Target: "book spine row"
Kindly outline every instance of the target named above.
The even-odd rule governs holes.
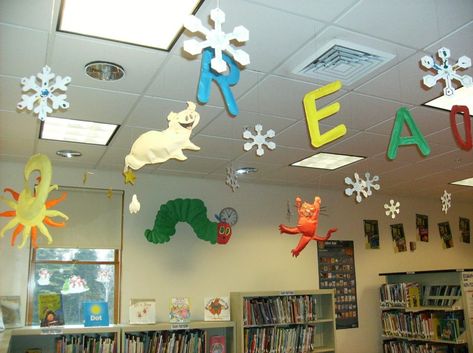
[[[390,341],[383,342],[383,352],[386,353],[444,353],[454,353],[467,352],[464,347],[453,347],[441,344],[422,343],[416,342],[403,341],[395,340]]]
[[[410,338],[429,339],[435,339],[435,333],[432,321],[432,317],[428,312],[412,313],[386,311],[382,313],[382,326],[384,335]]]
[[[274,353],[284,353],[288,352],[295,353],[308,353],[312,352],[316,344],[316,329],[314,326],[304,325],[306,326],[286,327],[275,327],[253,328],[245,329],[244,334],[245,353],[265,353],[269,352]]]
[[[139,333],[125,333],[125,340],[124,353],[205,353],[206,342],[207,338],[206,332],[202,330],[187,330],[183,331],[158,331]]]
[[[450,307],[460,298],[461,294],[461,289],[459,285],[436,285],[432,286],[423,286],[422,291],[422,306],[433,306]]]
[[[95,335],[92,336],[88,335],[65,335],[56,339],[55,343],[56,353],[116,353],[117,351],[116,337],[105,336]]]
[[[382,307],[416,307],[420,305],[420,284],[416,282],[401,282],[403,283],[383,284],[380,288],[380,301]]]
[[[284,296],[260,298],[248,298],[244,299],[243,323],[247,326],[252,325],[277,324],[302,323],[317,320],[316,300],[316,296],[305,295],[299,296]]]

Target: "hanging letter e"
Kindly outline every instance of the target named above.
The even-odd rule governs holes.
[[[414,121],[412,116],[407,108],[401,107],[396,113],[394,124],[388,149],[387,153],[387,157],[392,160],[396,158],[399,146],[416,144],[419,148],[423,156],[427,156],[430,154],[431,150],[422,134],[421,134]],[[404,124],[407,124],[412,136],[401,137],[402,129]]]
[[[340,110],[340,104],[336,102],[319,110],[316,107],[315,100],[333,93],[337,91],[342,87],[341,82],[338,80],[308,93],[304,96],[303,103],[308,127],[311,140],[311,144],[315,147],[320,147],[328,143],[345,135],[347,131],[345,124],[341,124],[322,134],[320,132],[319,125],[319,121],[336,113]]]
[[[222,57],[229,67],[229,71],[228,75],[223,75],[216,72],[211,69],[211,61],[214,56],[214,50],[210,48],[205,48],[203,52],[201,65],[200,78],[198,85],[198,89],[197,98],[199,102],[204,104],[208,102],[211,90],[211,84],[213,79],[220,88],[222,94],[228,111],[231,115],[236,116],[238,115],[239,111],[237,104],[230,88],[232,86],[239,82],[240,72],[238,67],[232,59],[224,53],[222,53]]]
[[[454,135],[456,141],[461,148],[467,151],[471,150],[473,146],[472,137],[471,126],[471,122],[469,110],[467,106],[454,105],[451,109],[450,116],[450,120],[452,131]],[[456,116],[458,113],[462,113],[463,117],[465,133],[465,143],[462,139],[459,132],[458,127],[456,123]]]

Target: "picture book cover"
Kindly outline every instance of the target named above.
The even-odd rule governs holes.
[[[444,249],[451,248],[453,247],[453,238],[448,220],[447,222],[444,222],[438,223],[438,225],[440,237],[442,241],[442,245]]]
[[[379,232],[378,221],[376,220],[364,220],[365,245],[366,250],[367,249],[379,249]]]
[[[129,309],[129,318],[130,324],[152,324],[156,323],[156,303],[155,299],[131,299]]]
[[[442,340],[455,341],[456,341],[460,333],[460,330],[459,323],[458,319],[440,319],[439,322],[440,333],[440,337]]]
[[[209,345],[210,347],[209,352],[212,353],[226,353],[226,347],[225,336],[211,336],[209,340]]]
[[[208,297],[204,298],[204,321],[230,321],[230,304],[228,296],[223,296],[219,297]]]
[[[40,293],[38,296],[38,315],[40,322],[40,326],[45,327],[49,326],[53,326],[64,325],[64,318],[62,302],[62,295],[59,293],[51,293]]]
[[[403,224],[394,224],[390,226],[391,228],[391,232],[393,243],[395,253],[408,251],[407,250],[407,245],[404,231]]]
[[[463,243],[470,243],[470,221],[468,218],[460,217],[459,220],[459,226],[460,234],[460,238]]]
[[[3,328],[11,328],[18,327],[22,326],[22,322],[20,312],[20,296],[0,296],[0,330],[3,325]]]
[[[109,311],[107,302],[97,301],[99,302],[83,302],[83,309],[84,325],[85,327],[102,326],[109,326]]]
[[[191,318],[190,302],[188,297],[172,297],[170,301],[170,313],[169,311],[170,322],[173,323],[189,322]]]
[[[428,217],[427,215],[417,214],[416,215],[416,221],[417,239],[418,241],[427,242],[429,241]]]

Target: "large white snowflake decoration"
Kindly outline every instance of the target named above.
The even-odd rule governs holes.
[[[231,188],[234,193],[236,189],[239,188],[239,183],[238,183],[236,171],[231,167],[227,167],[226,170],[227,174],[226,175],[226,181],[225,183]]]
[[[448,210],[451,206],[451,193],[448,193],[445,189],[442,197],[441,198],[442,206],[442,210],[446,215],[448,211]]]
[[[345,177],[345,183],[352,186],[352,188],[345,188],[345,194],[350,197],[354,193],[356,193],[356,200],[359,204],[362,200],[362,196],[366,198],[372,195],[372,189],[376,190],[380,190],[380,185],[374,183],[379,181],[379,176],[374,176],[370,180],[370,172],[365,173],[366,180],[361,179],[356,171],[354,174],[355,180],[353,180],[349,177]]]
[[[24,94],[21,96],[22,100],[16,105],[19,110],[26,108],[30,111],[33,110],[40,120],[44,121],[48,114],[60,108],[65,109],[69,108],[69,102],[66,101],[68,95],[64,94],[55,95],[60,91],[64,92],[67,91],[66,85],[71,82],[71,78],[67,76],[63,78],[52,73],[50,67],[44,66],[41,73],[39,73],[35,76],[25,77],[21,79],[22,89],[23,92],[28,92],[33,91],[33,95]],[[54,79],[55,77],[55,82],[50,85],[50,81]],[[49,99],[52,103],[52,109],[49,105]],[[38,85],[38,77],[41,83]]]
[[[271,129],[267,131],[263,136],[261,133],[263,128],[261,124],[257,124],[255,127],[256,135],[253,135],[247,128],[243,133],[243,137],[246,139],[252,139],[252,142],[246,142],[244,145],[244,150],[249,151],[252,147],[256,145],[257,147],[256,154],[261,157],[264,153],[263,145],[266,145],[269,150],[275,149],[276,145],[273,141],[268,141],[266,140],[275,136],[275,132]]]
[[[209,47],[213,48],[215,52],[215,56],[211,61],[211,68],[219,73],[224,73],[227,69],[227,64],[222,57],[222,52],[229,54],[239,63],[244,66],[250,64],[250,57],[246,52],[240,49],[235,49],[231,46],[230,41],[235,40],[241,43],[249,40],[249,31],[243,26],[236,26],[231,33],[226,34],[221,30],[222,25],[225,21],[225,14],[220,8],[216,8],[210,11],[210,17],[214,23],[214,29],[209,30],[203,26],[201,20],[192,15],[187,18],[184,23],[184,27],[193,33],[199,32],[205,35],[205,41],[198,41],[194,39],[184,41],[184,50],[192,55],[196,55],[202,52],[203,49]]]
[[[473,80],[471,76],[467,75],[460,75],[455,72],[459,69],[465,69],[471,67],[471,59],[466,56],[461,56],[455,65],[452,65],[447,61],[450,56],[450,49],[443,47],[438,50],[438,56],[443,62],[440,64],[435,63],[435,59],[430,56],[425,56],[421,58],[421,65],[428,69],[433,69],[438,73],[435,75],[427,75],[423,77],[423,81],[426,86],[430,88],[436,85],[437,81],[443,79],[445,82],[444,95],[449,96],[453,95],[455,93],[455,89],[452,84],[452,80],[456,80],[466,87],[473,85]]]
[[[384,204],[384,208],[387,210],[385,212],[386,216],[391,216],[392,220],[393,219],[397,216],[395,215],[400,213],[400,202],[396,202],[396,204],[391,198],[389,206],[388,204]]]

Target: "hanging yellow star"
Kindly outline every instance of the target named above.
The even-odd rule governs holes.
[[[106,193],[108,198],[111,199],[113,195],[113,191],[110,187],[107,191],[107,193]]]
[[[127,171],[123,173],[125,180],[124,179],[125,184],[129,183],[134,185],[136,177],[133,171],[134,170],[128,169]]]
[[[83,176],[83,184],[85,185],[87,181],[88,177],[88,172],[86,171]]]

